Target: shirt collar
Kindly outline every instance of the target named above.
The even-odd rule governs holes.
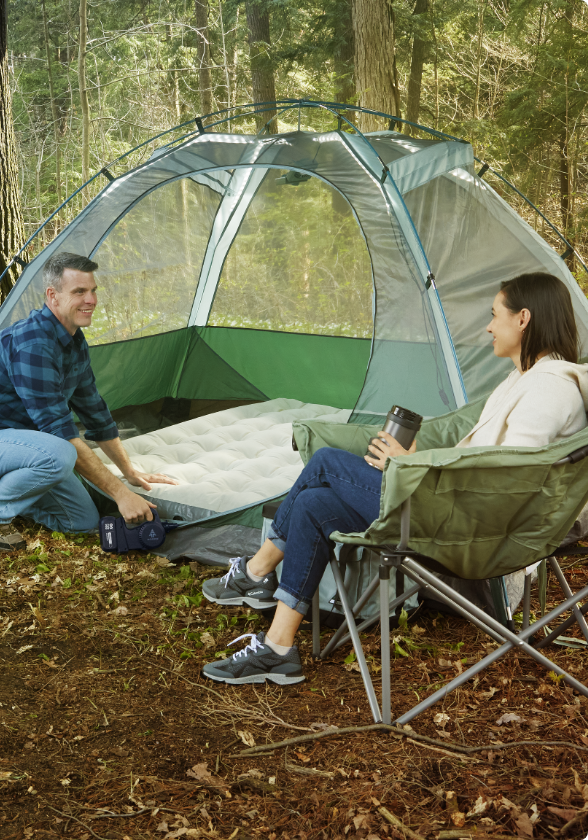
[[[82,331],[79,327],[73,336],[69,333],[45,303],[40,313],[40,316],[46,319],[52,324],[60,343],[63,347],[67,347],[72,341],[78,346],[83,342],[84,336]]]

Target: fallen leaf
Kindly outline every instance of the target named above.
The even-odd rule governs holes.
[[[61,779],[59,780],[61,785],[65,787],[70,785],[71,783],[71,779],[66,777],[66,778]]]
[[[23,646],[16,651],[17,655],[25,652],[33,648],[33,647],[32,643],[31,645],[27,645]]]
[[[246,746],[252,747],[256,746],[256,743],[252,733],[246,730],[237,730],[237,735]]]
[[[488,692],[480,692],[479,691],[478,696],[485,699],[491,699],[495,694],[499,692],[499,688],[495,687],[491,687]]]
[[[530,809],[531,811],[530,820],[533,825],[540,819],[540,814],[538,810],[538,808],[536,804],[532,804]]]
[[[464,813],[459,811],[456,811],[451,814],[450,818],[452,823],[458,828],[462,828],[464,826],[466,817]]]
[[[441,737],[444,738],[450,738],[452,737],[451,733],[446,731],[447,730],[436,730],[436,734]]]
[[[129,752],[123,748],[119,746],[111,748],[110,753],[120,757],[127,757],[129,754]]]
[[[444,728],[447,723],[450,719],[449,715],[445,713],[437,713],[433,719],[435,724]]]
[[[128,614],[128,610],[127,607],[120,605],[122,606],[120,606],[113,610],[111,614],[115,616],[124,616]]]
[[[263,779],[265,775],[257,769],[253,768],[241,774],[237,777],[239,781],[248,778],[252,778]]]
[[[367,815],[362,814],[354,817],[353,822],[356,831],[364,827],[367,820]]]
[[[302,761],[306,763],[310,762],[310,758],[303,753],[304,752],[295,751],[295,755]]]
[[[574,818],[579,812],[577,809],[565,808],[559,808],[552,806],[548,806],[547,810],[551,813],[561,818],[566,822],[567,822]]]
[[[194,765],[191,769],[187,771],[186,775],[197,780],[211,780],[212,776],[211,772],[207,770],[207,763],[199,763],[201,764]]]
[[[0,781],[4,781],[9,780],[11,779],[13,775],[13,771],[0,771]]]
[[[473,808],[465,814],[468,818],[474,816],[480,815],[484,813],[488,808],[491,803],[491,800],[486,799],[483,795],[479,795],[475,802]]]
[[[521,723],[525,721],[525,719],[514,713],[505,713],[496,721],[497,725],[512,723]]]
[[[215,645],[215,642],[212,636],[208,631],[205,631],[200,634],[200,640],[202,644],[203,644],[205,648],[211,647]]]
[[[359,664],[355,661],[347,663],[344,663],[343,668],[349,672],[355,671],[356,672],[360,672],[360,668]]]
[[[166,821],[162,821],[157,827],[155,830],[158,832],[168,832],[168,824]]]
[[[515,825],[516,824],[520,832],[526,837],[533,838],[533,825],[530,818],[527,813],[523,812],[515,821]]]

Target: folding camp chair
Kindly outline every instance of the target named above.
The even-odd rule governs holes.
[[[317,633],[313,639],[314,654],[324,658],[351,637],[374,720],[391,723],[389,611],[397,605],[387,597],[390,569],[396,569],[398,593],[403,577],[410,585],[396,597],[398,604],[417,590],[449,606],[499,643],[499,647],[394,721],[404,725],[516,647],[562,678],[573,688],[588,698],[588,688],[539,651],[577,622],[588,642],[587,605],[579,606],[588,596],[588,586],[573,594],[554,555],[588,497],[588,429],[566,440],[540,448],[435,449],[388,461],[384,471],[380,517],[362,534],[331,534],[332,541],[367,546],[380,553],[379,572],[356,605],[350,606],[339,563],[332,558],[331,565],[346,621],[321,652]],[[471,580],[495,578],[522,569],[546,558],[562,588],[563,602],[531,625],[529,621],[529,588],[526,584],[523,628],[517,633],[480,609],[439,579],[435,573]],[[356,625],[355,616],[379,586],[381,611],[382,705],[380,709],[359,636],[365,624]],[[328,438],[335,443],[338,432],[321,424],[305,423],[295,427],[296,440],[305,460]],[[570,610],[571,616],[534,645],[530,643],[533,636]],[[366,439],[373,434],[373,427],[362,427],[363,434],[353,433],[353,449],[362,451]],[[467,538],[468,526],[473,533]]]

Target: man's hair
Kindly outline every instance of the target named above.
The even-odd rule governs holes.
[[[64,270],[71,269],[87,273],[91,273],[98,269],[97,263],[84,256],[66,252],[61,252],[50,257],[45,263],[43,267],[43,284],[45,292],[50,288],[54,288],[57,292],[61,291]]]
[[[536,272],[523,274],[502,283],[500,289],[504,296],[504,304],[508,310],[515,314],[526,308],[530,311],[531,319],[523,334],[521,349],[521,367],[524,372],[532,367],[541,353],[547,352],[560,359],[575,363],[578,361],[578,334],[570,292],[562,281],[549,273]]]

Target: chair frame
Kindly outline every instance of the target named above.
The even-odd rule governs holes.
[[[389,613],[416,592],[426,593],[451,607],[501,645],[395,720],[396,726],[406,724],[515,648],[524,652],[544,667],[560,676],[575,690],[588,698],[588,688],[540,652],[541,648],[553,642],[573,624],[577,623],[588,643],[588,624],[584,616],[588,611],[588,602],[581,604],[588,596],[588,586],[573,594],[554,555],[544,558],[549,562],[566,599],[537,621],[530,625],[530,591],[532,567],[527,567],[523,600],[523,627],[518,633],[503,625],[434,575],[434,571],[452,574],[442,564],[409,548],[411,498],[401,505],[401,532],[399,544],[395,547],[385,545],[375,549],[373,545],[365,546],[380,553],[379,571],[354,607],[350,605],[338,561],[333,554],[330,562],[340,598],[345,621],[321,652],[320,645],[320,628],[318,592],[312,600],[313,631],[313,656],[323,659],[351,638],[374,722],[391,724],[391,671]],[[381,657],[382,675],[381,710],[362,647],[359,633],[378,620],[378,616],[365,620],[358,627],[355,620],[361,609],[379,586],[380,594]],[[529,640],[540,630],[559,618],[568,609],[573,613],[535,645],[529,644]],[[404,589],[404,576],[413,583],[393,601],[389,600],[390,571],[393,567],[397,572],[397,591]],[[588,455],[588,447],[583,447],[553,464],[557,466],[581,460]],[[563,554],[565,550],[561,549],[554,554]],[[567,546],[564,553],[569,554],[571,550]]]

